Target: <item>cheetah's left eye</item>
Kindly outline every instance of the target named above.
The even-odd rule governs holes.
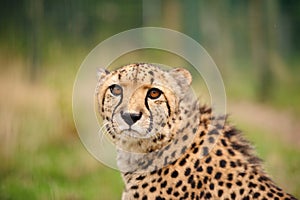
[[[162,93],[162,91],[156,88],[152,88],[148,91],[147,96],[148,97],[151,99],[155,99],[159,98]]]
[[[118,84],[114,84],[109,87],[112,94],[116,96],[117,96],[121,95],[123,91],[121,86],[117,85]]]

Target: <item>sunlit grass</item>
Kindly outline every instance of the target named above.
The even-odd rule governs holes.
[[[18,152],[15,158],[14,164],[5,174],[1,174],[1,180],[0,199],[120,199],[122,187],[121,177],[118,172],[102,165],[87,153],[77,138],[69,139],[72,141],[68,141],[49,144],[39,149],[35,152]]]

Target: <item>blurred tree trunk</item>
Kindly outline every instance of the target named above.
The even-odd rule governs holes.
[[[279,42],[280,30],[282,28],[279,23],[280,23],[280,19],[282,18],[279,9],[279,5],[278,1],[266,1],[267,5],[268,20],[268,24],[267,28],[268,28],[269,54],[271,68],[276,79],[281,79],[278,81],[288,81],[289,75],[287,70],[288,68],[286,65],[280,52]]]
[[[183,5],[183,26],[184,32],[198,42],[200,41],[200,19],[199,21],[200,16],[199,14],[200,10],[199,9],[200,1],[190,0],[184,0],[186,1],[182,1]]]
[[[257,89],[257,97],[259,101],[265,101],[270,98],[273,86],[273,75],[270,64],[269,50],[268,45],[269,47],[268,34],[268,19],[267,21],[268,14],[266,11],[264,1],[258,0],[250,1],[249,13],[250,15],[250,32],[252,52],[252,56],[255,69],[257,69],[258,82]]]
[[[161,6],[162,2],[159,0],[143,0],[142,6],[143,12],[143,26],[160,26],[161,16],[162,10]]]
[[[43,0],[32,0],[28,1],[28,6],[29,26],[27,30],[26,30],[29,43],[28,48],[29,70],[29,76],[31,81],[33,82],[36,80],[39,68],[41,64],[42,54],[41,38],[42,34],[41,32],[42,28],[43,6]]]
[[[181,2],[177,0],[165,0],[163,1],[162,2],[162,17],[163,23],[162,21],[163,27],[164,27],[180,31],[182,23],[181,16],[182,15],[180,7],[181,6]]]

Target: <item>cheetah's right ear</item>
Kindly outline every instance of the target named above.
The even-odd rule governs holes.
[[[102,68],[98,68],[97,71],[97,80],[99,81],[104,78],[104,77],[110,73],[108,70]]]
[[[176,68],[174,69],[173,69],[169,71],[170,73],[176,81],[179,86],[184,90],[188,88],[190,85],[192,81],[192,76],[189,71],[183,68]]]

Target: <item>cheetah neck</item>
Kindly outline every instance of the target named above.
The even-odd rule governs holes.
[[[154,199],[158,196],[163,197],[167,199],[185,197],[185,191],[192,195],[185,199],[258,199],[259,196],[268,198],[260,198],[263,199],[287,199],[296,200],[295,198],[278,187],[274,183],[263,170],[260,161],[255,155],[252,147],[247,140],[243,139],[242,134],[233,127],[227,124],[218,124],[219,119],[211,116],[211,109],[203,107],[200,110],[200,124],[193,142],[183,154],[176,160],[162,168],[143,174],[129,172],[123,173],[123,177],[125,184],[125,189],[122,199],[133,199],[138,193],[141,197],[145,196],[149,199]],[[217,123],[211,123],[215,119]],[[173,151],[168,151],[169,155]],[[221,116],[220,121],[223,121]]]
[[[189,95],[187,95],[182,99],[180,100],[177,116],[171,119],[171,131],[170,133],[171,137],[171,141],[166,141],[166,143],[156,144],[151,144],[145,149],[151,149],[146,153],[137,153],[121,150],[123,149],[118,149],[117,163],[120,170],[125,173],[132,172],[148,172],[156,170],[161,168],[175,161],[184,153],[187,148],[191,145],[200,123],[200,112],[194,112],[199,110],[199,101]],[[145,142],[145,147],[147,144]]]

